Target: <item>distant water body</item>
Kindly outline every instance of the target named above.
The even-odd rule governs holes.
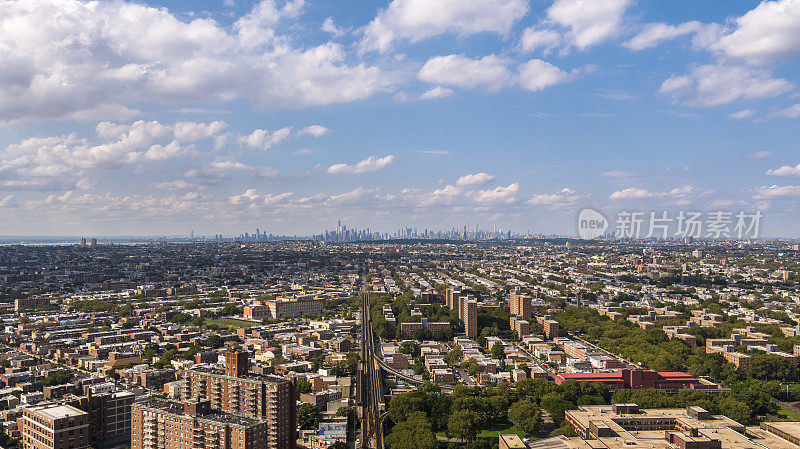
[[[0,245],[59,245],[64,246],[79,245],[81,237],[67,236],[0,236]],[[140,236],[121,236],[115,237],[106,237],[98,238],[98,243],[132,244],[170,241],[174,241],[174,238],[166,237]],[[88,245],[90,238],[87,238]]]

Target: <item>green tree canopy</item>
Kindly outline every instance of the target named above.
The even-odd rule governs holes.
[[[492,346],[491,351],[491,355],[493,359],[502,360],[504,357],[504,348],[502,343],[498,341]]]
[[[557,393],[549,393],[542,397],[540,404],[541,408],[545,410],[549,413],[556,425],[560,425],[564,421],[565,411],[576,408],[574,404],[567,400]]]
[[[296,382],[296,390],[299,398],[300,393],[301,394],[306,393],[310,393],[312,389],[312,384],[307,379],[303,378],[298,378]]]
[[[212,335],[208,337],[206,342],[209,347],[216,349],[223,347],[225,342],[224,339],[220,336],[216,334],[212,334]]]
[[[463,357],[463,353],[462,349],[460,345],[455,345],[448,353],[445,357],[445,362],[452,366],[456,365],[460,362]]]
[[[316,407],[310,404],[304,403],[297,408],[297,416],[298,424],[301,430],[305,430],[317,428],[320,420],[320,414]]]
[[[480,419],[478,413],[472,410],[459,410],[452,413],[448,421],[448,432],[451,436],[462,440],[463,441],[471,441],[475,439],[480,427]]]
[[[386,436],[386,441],[392,449],[434,449],[436,446],[436,438],[432,430],[431,424],[424,412],[417,411],[410,414],[407,419],[397,424],[393,429],[390,435]]]
[[[508,412],[509,419],[514,423],[516,427],[524,432],[527,437],[537,437],[541,424],[541,410],[536,406],[535,402],[529,399],[525,399],[512,404]]]

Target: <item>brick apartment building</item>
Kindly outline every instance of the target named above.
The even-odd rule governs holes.
[[[274,319],[277,318],[288,318],[299,317],[308,314],[319,314],[325,312],[325,302],[324,298],[320,298],[305,296],[296,298],[278,298],[245,306],[243,313],[246,318],[258,320],[266,318]]]
[[[296,441],[296,406],[295,387],[291,380],[271,375],[257,374],[249,371],[249,360],[247,352],[226,352],[226,361],[224,370],[212,365],[195,367],[184,371],[184,397],[194,399],[208,399],[212,409],[230,413],[236,413],[253,418],[264,418],[267,422],[267,440],[266,449],[293,449]]]
[[[531,333],[530,326],[530,322],[527,320],[521,319],[521,316],[516,316],[512,315],[510,318],[510,329],[515,332],[520,340]]]
[[[559,336],[559,322],[554,320],[549,319],[545,319],[542,323],[543,324],[545,339],[551,340]]]
[[[82,388],[73,384],[67,384],[43,388],[43,396],[45,401],[74,407],[87,413],[89,425],[89,443],[92,447],[101,449],[120,445],[129,442],[130,434],[131,406],[135,397],[133,393],[125,391],[114,391],[114,385],[109,383],[86,384]],[[86,392],[81,397],[78,392],[82,390]]]
[[[79,397],[67,397],[65,401],[67,405],[73,406],[87,413],[89,425],[89,441],[92,447],[97,448],[111,447],[128,442],[130,438],[131,428],[131,408],[135,397],[133,393],[125,391],[106,392],[96,393],[91,385],[86,390],[86,395]]]
[[[133,404],[132,416],[131,449],[137,449],[267,449],[267,422],[262,419],[245,417],[241,415],[215,412],[211,409],[209,400],[193,400],[182,403],[162,400],[150,399]]]
[[[48,404],[34,407],[23,407],[23,414],[18,420],[18,427],[21,432],[23,449],[81,449],[89,446],[89,414],[79,409],[69,405]]]
[[[522,320],[529,320],[532,318],[533,310],[532,297],[526,295],[518,294],[516,291],[510,294],[510,315],[515,317],[520,315]]]
[[[467,299],[462,301],[462,321],[464,322],[465,332],[467,337],[473,340],[477,339],[478,335],[477,326],[477,301],[473,299]]]
[[[446,292],[445,303],[447,307],[451,310],[455,309],[458,310],[460,305],[459,300],[462,292],[452,289],[447,289]]]

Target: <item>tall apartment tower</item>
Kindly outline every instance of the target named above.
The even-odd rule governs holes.
[[[446,306],[451,310],[458,309],[459,305],[459,298],[462,292],[450,288],[446,290]]]
[[[195,367],[184,371],[184,398],[208,400],[212,409],[230,413],[236,413],[252,418],[264,419],[267,423],[267,441],[265,449],[294,449],[296,438],[296,403],[294,382],[278,376],[255,374],[248,371],[248,356],[246,352],[226,352],[224,369],[213,365]]]
[[[544,334],[546,339],[551,340],[559,336],[559,322],[551,319],[547,319],[543,321]]]
[[[184,403],[152,399],[134,403],[132,411],[131,449],[267,449],[267,422],[262,419],[245,417],[241,415],[219,413],[211,410],[209,400],[191,400]]]
[[[464,324],[466,331],[467,326],[468,314],[468,303],[471,301],[476,303],[476,310],[477,308],[477,300],[474,296],[461,293],[458,297],[458,302],[457,309],[459,313],[459,317]]]
[[[510,294],[510,316],[522,316],[522,319],[529,320],[532,318],[533,310],[532,299],[530,296],[519,294],[516,291]]]
[[[477,328],[477,300],[471,299],[465,302],[465,308],[463,316],[463,319],[465,327],[466,336],[473,340],[477,339],[478,335]]]

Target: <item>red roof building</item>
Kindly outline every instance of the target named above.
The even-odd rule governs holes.
[[[556,376],[554,381],[559,385],[567,380],[594,382],[602,382],[610,389],[634,389],[651,388],[667,390],[696,389],[712,389],[717,386],[713,384],[705,385],[698,379],[686,373],[680,372],[659,372],[644,370],[633,370],[621,369],[614,372],[582,373],[563,373]]]

